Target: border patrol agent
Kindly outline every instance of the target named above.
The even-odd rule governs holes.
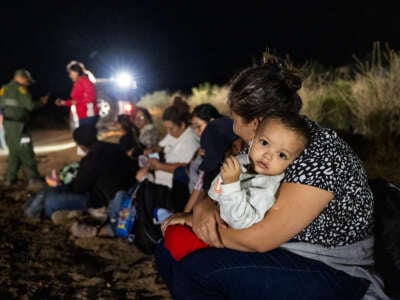
[[[27,127],[27,123],[29,119],[30,112],[41,105],[32,101],[32,98],[27,88],[33,81],[30,72],[24,69],[20,69],[15,72],[14,77],[11,81],[0,89],[0,109],[3,111],[5,136],[9,151],[8,164],[6,174],[6,180],[5,185],[10,186],[16,182],[19,169],[23,166],[26,175],[29,179],[28,189],[34,191],[43,186],[43,181],[40,179],[30,134]]]

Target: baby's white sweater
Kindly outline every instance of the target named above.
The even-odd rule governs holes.
[[[228,184],[223,184],[220,174],[213,181],[208,193],[209,197],[219,203],[221,218],[231,227],[235,229],[244,229],[262,220],[266,212],[271,208],[275,201],[275,195],[284,176],[283,173],[275,176],[271,176],[256,174],[249,174],[245,167],[249,162],[248,155],[242,154],[236,157],[240,163],[241,171],[239,181]]]

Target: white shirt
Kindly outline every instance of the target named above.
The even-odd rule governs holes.
[[[231,227],[235,229],[242,229],[247,228],[263,219],[265,214],[272,206],[275,202],[275,195],[284,176],[283,173],[275,176],[271,176],[256,174],[249,174],[244,166],[249,163],[248,157],[245,153],[236,157],[241,165],[241,172],[239,180],[235,182],[227,184],[223,184],[220,174],[213,181],[208,193],[209,197],[219,203],[221,218]]]
[[[199,147],[199,143],[197,137],[189,126],[177,139],[168,134],[159,142],[159,146],[164,148],[165,160],[166,163],[189,163],[193,157],[195,153]],[[164,171],[156,170],[155,173],[155,183],[167,186],[171,188],[172,184],[173,174]]]

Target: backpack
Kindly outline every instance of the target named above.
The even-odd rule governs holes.
[[[374,179],[369,182],[373,192],[375,201],[375,223],[374,234],[375,238],[374,255],[376,271],[381,275],[385,285],[385,289],[388,295],[396,299],[400,299],[400,189],[394,185],[382,179]]]
[[[135,221],[136,211],[134,204],[134,193],[131,191],[118,191],[113,201],[118,201],[119,207],[118,216],[113,220],[116,224],[115,235],[124,238],[130,238],[130,233],[133,227]]]
[[[153,212],[155,208],[161,208],[171,209],[171,194],[170,189],[166,186],[156,184],[145,179],[139,186],[134,196],[134,204],[136,212],[135,222],[132,231],[134,238],[134,243],[138,249],[147,254],[151,254],[154,253],[155,247],[162,239],[162,234],[160,225],[153,222]]]

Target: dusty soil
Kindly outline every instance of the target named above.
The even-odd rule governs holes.
[[[78,239],[71,237],[67,227],[61,227],[53,225],[50,220],[34,220],[25,218],[21,207],[30,195],[24,188],[26,183],[22,183],[15,187],[8,189],[0,184],[0,299],[170,299],[169,293],[164,284],[161,283],[155,270],[153,257],[143,254],[125,240],[92,238],[88,239]],[[38,156],[39,167],[41,174],[47,174],[53,168],[59,169],[67,163],[78,160],[75,149],[66,150]],[[6,164],[6,157],[0,157],[0,173],[4,172]]]

